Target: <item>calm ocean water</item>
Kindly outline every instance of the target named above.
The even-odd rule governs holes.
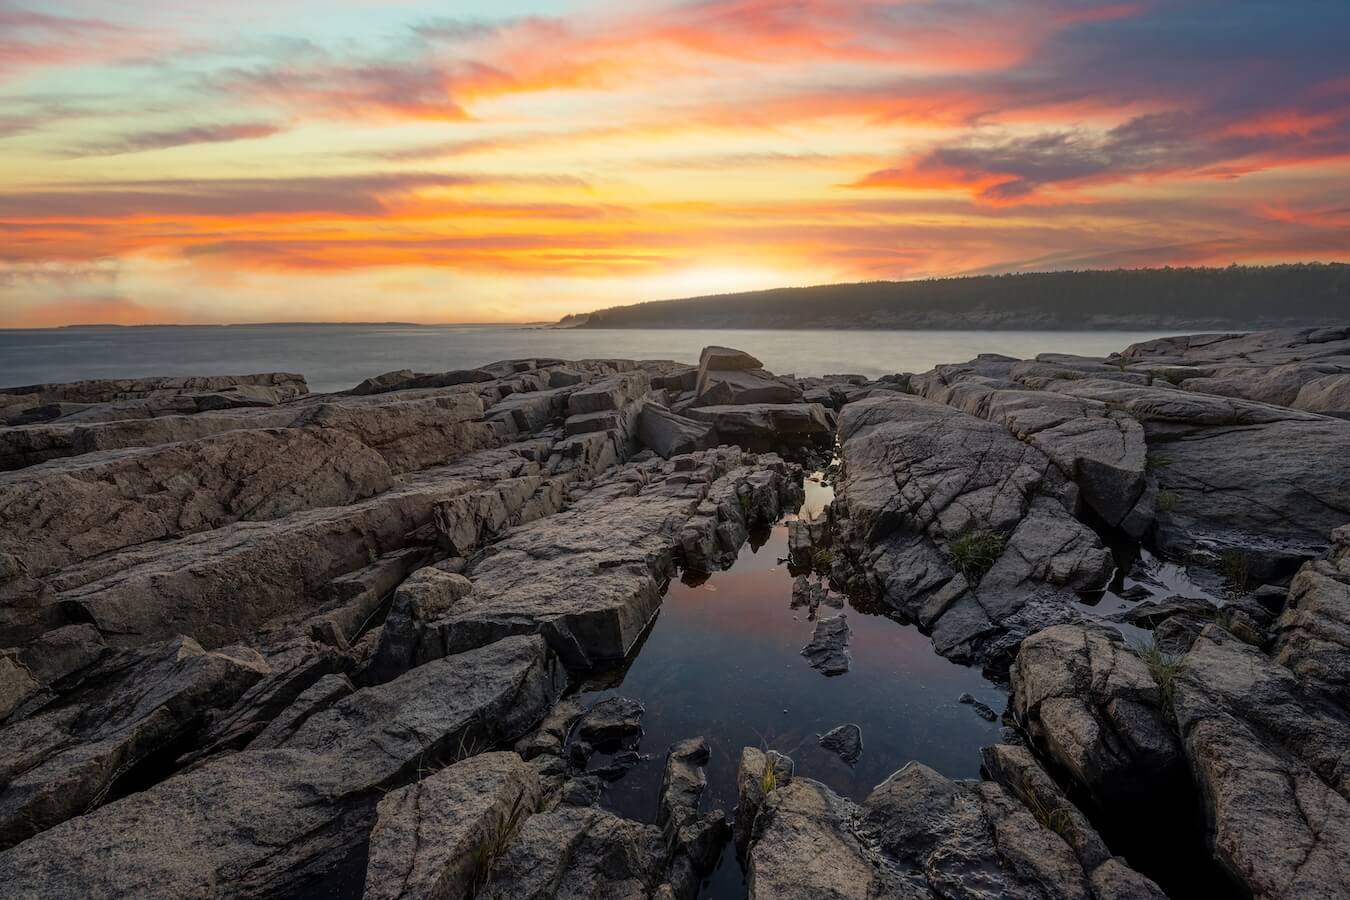
[[[1163,336],[1162,332],[715,330],[558,330],[497,326],[298,325],[111,327],[0,332],[0,386],[143,375],[232,374],[279,371],[305,374],[313,391],[331,391],[349,388],[368,376],[403,368],[426,373],[470,367],[501,359],[540,356],[571,358],[603,357],[676,359],[696,362],[701,348],[712,343],[732,346],[757,355],[772,372],[811,375],[848,372],[869,375],[926,370],[937,364],[964,361],[983,351],[1027,358],[1043,351],[1103,355],[1138,341]]]

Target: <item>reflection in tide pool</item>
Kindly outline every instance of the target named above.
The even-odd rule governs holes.
[[[882,780],[910,760],[918,760],[952,777],[979,777],[980,747],[997,741],[999,725],[984,720],[957,698],[966,691],[1000,712],[1006,705],[1006,690],[985,679],[978,670],[952,664],[935,653],[928,638],[916,629],[849,602],[843,611],[850,627],[851,671],[829,678],[810,668],[799,652],[814,632],[806,608],[789,608],[792,578],[787,569],[787,527],[780,524],[743,548],[734,566],[698,584],[672,583],[658,617],[625,671],[610,672],[581,687],[586,701],[619,694],[640,700],[646,706],[640,752],[651,755],[607,788],[601,804],[621,814],[650,822],[654,818],[666,748],[681,738],[703,735],[711,749],[704,809],[725,808],[729,817],[736,803],[735,773],[742,746],[762,746],[790,754],[801,774],[823,782],[842,795],[861,800]],[[816,736],[849,721],[862,727],[864,750],[853,768],[817,745]],[[716,898],[743,897],[742,874],[730,848],[702,896]],[[829,498],[828,491],[809,481],[805,508],[818,511]],[[835,615],[840,611],[822,606],[820,615]]]

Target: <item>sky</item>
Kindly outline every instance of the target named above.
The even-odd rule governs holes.
[[[97,323],[312,321],[521,322],[644,300],[790,285],[1028,270],[1350,259],[1350,3],[1345,0],[907,0],[659,0],[596,3],[573,0],[233,0],[223,3],[170,0],[0,0],[0,328]]]

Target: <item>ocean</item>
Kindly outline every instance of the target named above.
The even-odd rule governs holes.
[[[428,373],[473,367],[502,359],[542,356],[568,358],[660,358],[696,362],[701,348],[710,344],[730,346],[755,354],[773,373],[805,375],[853,373],[871,376],[907,371],[920,373],[938,364],[964,361],[982,352],[1027,358],[1046,351],[1102,356],[1135,342],[1163,336],[1164,332],[1104,331],[974,331],[748,330],[669,329],[635,330],[567,330],[516,326],[284,325],[207,326],[87,327],[43,330],[0,330],[0,386],[153,375],[230,374],[282,371],[305,374],[312,391],[332,392],[352,387],[367,377],[402,368]]]

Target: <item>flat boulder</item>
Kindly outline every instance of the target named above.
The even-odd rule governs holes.
[[[1292,671],[1306,684],[1322,692],[1346,710],[1350,710],[1350,526],[1342,526],[1331,534],[1332,547],[1325,558],[1305,563],[1291,582],[1286,605],[1275,625],[1276,637],[1272,652],[1276,662]]]

